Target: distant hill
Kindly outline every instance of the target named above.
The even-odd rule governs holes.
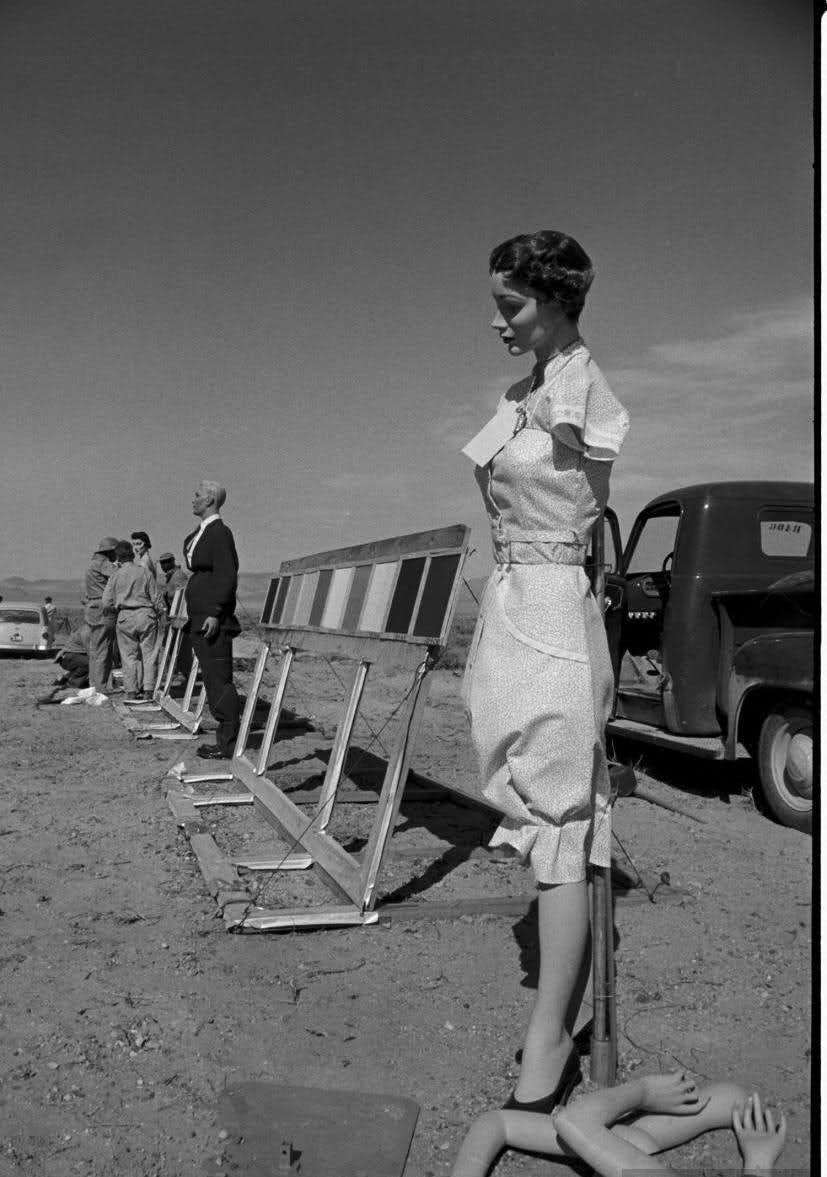
[[[49,594],[57,607],[70,608],[79,607],[82,593],[82,579],[28,579],[16,576],[0,579],[0,595],[7,599],[26,600],[40,602]],[[272,574],[263,573],[241,573],[239,579],[239,598],[249,610],[254,607],[261,609]]]
[[[79,610],[82,591],[81,580],[41,579],[29,579],[13,576],[0,580],[0,595],[7,600],[23,600],[41,603],[46,595],[51,596],[58,610]],[[242,572],[239,576],[238,600],[241,620],[258,620],[272,575],[268,572]],[[457,612],[463,615],[474,614],[478,607],[471,594],[479,600],[487,578],[475,578],[468,582],[471,591],[463,585],[457,599]]]

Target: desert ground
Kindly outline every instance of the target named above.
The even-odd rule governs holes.
[[[111,706],[35,706],[56,671],[51,661],[0,660],[5,775],[0,803],[3,1063],[0,1072],[0,1176],[184,1177],[245,1172],[221,1095],[246,1080],[409,1097],[420,1106],[405,1177],[444,1177],[471,1118],[507,1097],[518,1071],[514,1058],[536,985],[537,951],[533,911],[394,919],[395,904],[523,896],[532,891],[530,874],[517,864],[492,861],[483,847],[495,823],[490,812],[438,789],[403,802],[392,845],[404,850],[390,859],[380,881],[379,909],[386,917],[373,927],[229,934],[166,799],[176,763],[199,772],[194,743],[134,738]],[[810,1169],[811,839],[772,822],[755,804],[750,762],[724,765],[637,755],[637,776],[651,800],[624,796],[614,806],[619,1078],[686,1067],[700,1079],[727,1077],[762,1092],[790,1118],[782,1169]],[[286,703],[307,725],[281,733],[268,775],[296,797],[321,778],[349,674],[347,664],[300,657]],[[450,659],[431,673],[429,700],[412,759],[419,777],[473,793],[476,780],[460,697],[461,658]],[[386,755],[406,677],[389,671],[369,683],[349,774]],[[249,806],[204,808],[215,842],[227,853],[270,853],[284,844]],[[310,872],[251,879],[259,901],[271,907],[328,903],[331,897]],[[733,1135],[722,1130],[673,1152],[673,1164],[705,1174],[737,1167]],[[351,850],[363,844],[374,808],[350,803],[337,807],[333,833]],[[564,1171],[547,1159],[510,1152],[497,1164],[496,1177],[542,1177]],[[249,676],[251,660],[239,657],[240,683]],[[306,1177],[339,1177],[334,1166]]]

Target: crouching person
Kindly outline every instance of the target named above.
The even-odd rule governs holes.
[[[61,666],[64,673],[62,678],[57,685],[81,689],[89,687],[89,646],[91,631],[89,625],[83,621],[78,627],[72,630],[65,644],[54,660]]]
[[[37,697],[37,706],[62,702],[65,697],[89,686],[89,645],[92,630],[85,621],[72,630],[65,644],[54,658],[54,662],[59,665],[63,673],[54,682],[50,690],[45,694]]]
[[[156,578],[143,565],[135,563],[132,545],[126,541],[120,541],[114,551],[118,567],[111,577],[104,591],[102,602],[105,613],[116,614],[116,633],[122,664],[125,700],[151,698],[155,688],[160,647],[158,642],[159,622],[165,615],[165,602]]]

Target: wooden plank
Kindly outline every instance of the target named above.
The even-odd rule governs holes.
[[[165,633],[162,649],[156,676],[156,687],[154,693],[156,699],[165,692],[164,683],[171,681],[174,669],[174,664],[180,644],[180,637],[176,643],[179,619],[183,620],[182,616],[184,611],[184,598],[183,589],[175,589],[170,607],[169,616],[170,620]]]
[[[359,662],[356,668],[343,715],[338,724],[334,740],[320,792],[318,805],[319,831],[325,831],[331,820],[339,789],[344,765],[348,752],[353,729],[364,689],[369,669],[369,663]]]
[[[372,908],[376,899],[376,887],[401,801],[409,768],[409,764],[427,696],[430,680],[424,668],[420,667],[417,672],[402,715],[397,739],[388,766],[383,784],[375,820],[365,852],[360,878],[364,889],[361,899],[362,906],[368,909]]]
[[[438,649],[433,639],[404,635],[315,630],[308,628],[284,628],[268,625],[263,627],[272,632],[280,645],[307,652],[352,659],[382,665],[413,669],[426,657],[430,648]]]
[[[178,825],[190,821],[196,822],[200,821],[196,810],[193,804],[191,796],[172,791],[167,792],[167,801]]]
[[[184,729],[179,728],[175,731],[160,731],[150,732],[140,731],[136,733],[137,738],[166,740],[177,741],[192,741],[201,737],[196,733],[191,733]]]
[[[189,796],[171,791],[167,795],[167,800],[178,827],[182,828],[188,838],[194,833],[208,833],[208,828],[202,820],[193,806]]]
[[[244,857],[232,859],[237,868],[251,871],[302,870],[310,868],[313,864],[313,859],[309,854],[297,853],[275,855],[267,858],[257,857]]]
[[[293,930],[301,928],[355,926],[373,925],[380,921],[376,912],[361,912],[357,907],[333,906],[325,908],[311,909],[306,908],[265,910],[255,909],[239,922],[242,928],[257,931]]]
[[[232,762],[236,775],[254,796],[257,810],[283,834],[312,855],[318,870],[333,888],[354,903],[360,904],[362,890],[358,864],[331,836],[317,831],[302,811],[265,777],[259,776],[240,758]]]
[[[347,567],[333,570],[331,586],[320,623],[321,628],[328,629],[339,629],[341,625],[354,574],[354,567]]]
[[[420,532],[362,544],[346,548],[325,551],[308,556],[283,562],[279,569],[279,576],[290,576],[311,570],[332,569],[353,565],[400,559],[404,556],[449,553],[462,547],[471,531],[466,525],[457,524],[434,530]]]
[[[245,747],[249,736],[265,669],[270,653],[269,643],[263,642],[259,650],[251,682],[248,688],[246,701],[240,722],[238,735],[234,749],[234,754],[240,754]]]
[[[192,733],[199,732],[201,714],[204,708],[205,694],[203,687],[196,710],[192,713],[185,710],[176,700],[169,696],[161,696],[160,702],[162,709],[174,719],[180,725]]]
[[[243,884],[231,862],[221,852],[210,833],[194,833],[189,836],[189,841],[211,894],[215,896],[224,891],[243,896],[247,894]]]
[[[189,712],[199,670],[197,657],[193,656],[189,674],[185,686],[184,694],[181,702],[181,706],[184,712]]]
[[[248,793],[222,793],[224,794],[206,795],[196,795],[192,797],[193,805],[196,809],[208,806],[231,805],[252,805],[254,800],[253,796]]]
[[[133,715],[129,711],[121,701],[113,701],[112,706],[113,710],[118,717],[127,729],[132,732],[136,732],[140,729],[141,725],[138,719]]]
[[[181,626],[177,624],[177,620],[170,620],[170,631],[173,635],[172,641],[164,674],[159,674],[154,697],[158,702],[163,697],[168,696],[171,689],[171,684],[174,677],[183,637]]]
[[[268,765],[269,758],[278,729],[286,690],[294,656],[293,648],[286,648],[282,652],[278,679],[268,712],[255,771],[259,775],[263,775]],[[237,745],[233,753],[245,763],[250,763],[244,755],[246,748]]]
[[[193,784],[200,783],[229,781],[233,780],[233,776],[232,772],[209,772],[211,773],[189,774],[183,775],[180,779],[183,784]]]
[[[222,909],[222,917],[225,927],[228,932],[237,932],[242,930],[242,926],[251,909],[250,901],[226,903]]]

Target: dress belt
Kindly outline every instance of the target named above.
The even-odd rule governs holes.
[[[536,564],[551,563],[569,565],[582,566],[586,563],[587,548],[584,544],[575,539],[572,531],[556,533],[548,532],[513,531],[506,535],[495,531],[492,536],[495,559],[497,563],[508,564]]]

